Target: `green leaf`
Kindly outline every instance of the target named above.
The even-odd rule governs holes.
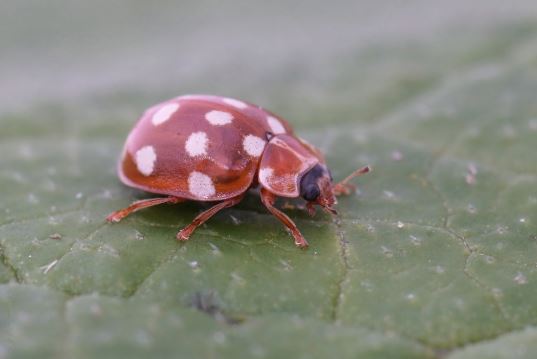
[[[240,0],[222,6],[203,1],[187,3],[106,2],[99,0],[84,5],[58,0],[47,3],[6,1],[0,14],[0,79],[0,316],[0,358],[147,358],[151,357],[218,358],[254,357],[369,358],[531,358],[536,357],[537,297],[537,101],[537,29],[530,15],[537,9],[529,0],[509,9],[494,7],[484,0],[473,3],[480,11],[479,22],[462,12],[467,3],[458,0],[440,5],[414,0],[401,7],[343,0],[337,4],[312,1],[306,6],[284,2],[254,3]],[[284,116],[294,124],[297,133],[322,149],[337,180],[364,164],[371,164],[375,171],[358,179],[358,193],[339,199],[337,218],[320,213],[311,219],[303,210],[283,206],[311,244],[307,251],[296,249],[289,234],[264,208],[254,190],[240,205],[217,214],[186,243],[177,243],[174,235],[207,206],[196,202],[145,209],[116,224],[105,224],[106,215],[138,199],[152,196],[120,185],[114,167],[128,132],[145,107],[183,93],[212,93],[249,100]]]

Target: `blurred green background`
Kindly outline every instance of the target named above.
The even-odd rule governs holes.
[[[0,358],[136,358],[163,357],[200,358],[535,358],[537,354],[537,105],[537,3],[533,1],[315,1],[72,1],[2,0],[0,8]],[[299,210],[286,209],[312,245],[307,251],[299,251],[281,225],[267,213],[254,193],[238,206],[217,215],[184,245],[174,241],[175,233],[205,207],[197,203],[149,208],[116,225],[107,225],[103,219],[110,212],[148,195],[122,186],[115,176],[115,163],[127,133],[145,108],[163,100],[185,93],[207,93],[239,98],[261,105],[288,119],[300,135],[324,150],[336,179],[369,162],[375,171],[359,180],[359,192],[340,201],[338,219],[319,214],[314,219]]]

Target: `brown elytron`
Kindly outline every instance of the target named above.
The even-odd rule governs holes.
[[[349,194],[354,186],[347,183],[350,178],[369,171],[369,166],[359,170],[339,184],[333,184],[321,152],[293,134],[293,130],[285,120],[257,106],[234,99],[204,95],[189,95],[172,99],[150,108],[146,111],[128,136],[118,167],[118,176],[124,184],[149,192],[168,196],[134,202],[131,206],[113,213],[107,217],[108,221],[115,222],[140,209],[164,203],[179,203],[187,200],[220,202],[196,217],[192,223],[177,234],[178,240],[187,240],[195,229],[221,210],[235,205],[241,201],[248,189],[260,185],[262,202],[290,231],[298,247],[307,247],[307,243],[291,219],[273,206],[277,196],[293,198],[302,197],[308,202],[308,210],[313,213],[313,206],[318,205],[332,213],[336,195]]]

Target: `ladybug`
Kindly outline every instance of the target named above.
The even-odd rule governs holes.
[[[106,219],[110,222],[117,222],[132,213],[141,209],[165,203],[178,203],[186,201],[202,201],[219,202],[194,218],[193,222],[178,232],[177,239],[185,242],[197,228],[222,209],[234,206],[242,200],[249,189],[259,187],[261,200],[268,210],[288,228],[298,247],[305,248],[309,244],[291,219],[274,206],[277,197],[302,198],[307,201],[306,208],[311,215],[315,214],[314,205],[318,205],[329,213],[335,214],[336,196],[351,193],[355,187],[347,182],[355,176],[369,172],[370,168],[366,166],[354,172],[340,183],[334,184],[323,155],[320,151],[294,134],[293,130],[285,120],[268,111],[249,103],[230,98],[206,95],[186,95],[169,100],[147,109],[127,138],[117,170],[120,180],[127,186],[167,196],[136,201],[128,207],[110,214]]]

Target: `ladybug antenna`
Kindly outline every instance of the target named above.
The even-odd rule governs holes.
[[[350,180],[356,177],[367,173],[372,171],[371,167],[368,165],[354,171],[344,179],[338,183],[334,186],[334,193],[338,196],[343,194],[347,195],[351,193],[355,188],[355,186],[351,184],[348,183]]]

